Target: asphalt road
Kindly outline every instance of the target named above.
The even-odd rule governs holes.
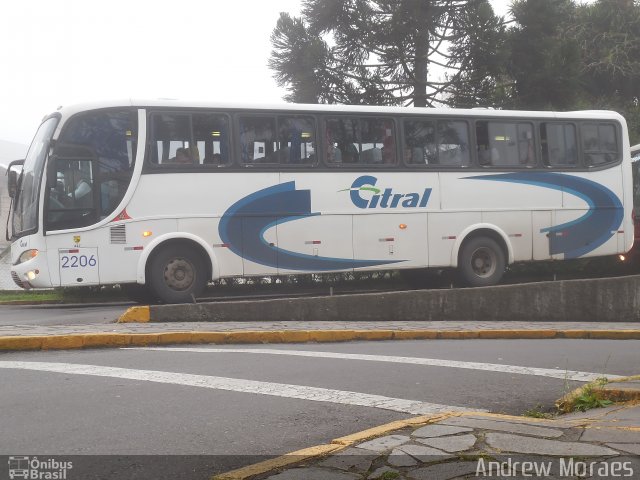
[[[0,325],[43,325],[41,326],[88,324],[113,323],[130,306],[135,304],[121,304],[87,305],[0,305]]]
[[[0,353],[0,455],[103,455],[99,457],[71,457],[79,463],[86,462],[83,478],[208,478],[211,474],[309,446],[387,422],[443,408],[471,408],[518,415],[537,405],[548,407],[567,390],[581,384],[573,371],[614,375],[637,374],[640,367],[640,341],[576,340],[439,340],[354,343],[241,346],[193,346],[146,349],[119,349]]]

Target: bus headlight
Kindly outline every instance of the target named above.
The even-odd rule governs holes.
[[[38,255],[39,251],[36,249],[32,249],[26,251],[22,253],[18,259],[18,264],[23,263],[34,258]]]

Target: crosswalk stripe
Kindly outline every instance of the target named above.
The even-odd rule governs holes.
[[[65,374],[116,378],[197,387],[236,392],[256,394],[338,404],[361,406],[418,415],[456,411],[487,411],[480,409],[472,409],[456,406],[451,406],[363,393],[305,386],[212,376],[170,372],[77,364],[42,362],[0,361],[0,368],[41,371]]]
[[[613,380],[623,378],[623,376],[598,373],[567,370],[540,368],[498,364],[447,360],[416,357],[338,353],[334,352],[267,349],[257,348],[253,349],[190,347],[141,347],[139,348],[127,348],[137,350],[202,353],[232,353],[278,355],[336,359],[368,361],[455,368],[488,371],[555,378],[571,381],[590,382],[603,377]]]

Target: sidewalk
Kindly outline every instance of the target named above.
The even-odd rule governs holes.
[[[640,478],[640,405],[617,405],[563,416],[556,419],[540,419],[473,412],[448,414],[409,419],[334,440],[330,444],[318,446],[214,477],[214,480],[266,479],[273,480],[353,480],[390,479],[435,480],[478,478],[560,478],[579,479]]]
[[[59,325],[53,326],[27,325],[0,325],[0,351],[15,350],[61,349],[179,344],[292,343],[378,340],[443,339],[455,340],[476,339],[610,339],[628,340],[640,339],[640,325],[636,322],[615,322],[607,323],[585,322],[429,321],[350,322],[330,321],[225,322],[204,322],[128,323]]]

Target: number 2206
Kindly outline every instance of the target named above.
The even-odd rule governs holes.
[[[89,256],[83,255],[74,255],[66,256],[66,255],[61,257],[61,268],[74,268],[93,267],[97,265],[97,261],[94,255]]]

